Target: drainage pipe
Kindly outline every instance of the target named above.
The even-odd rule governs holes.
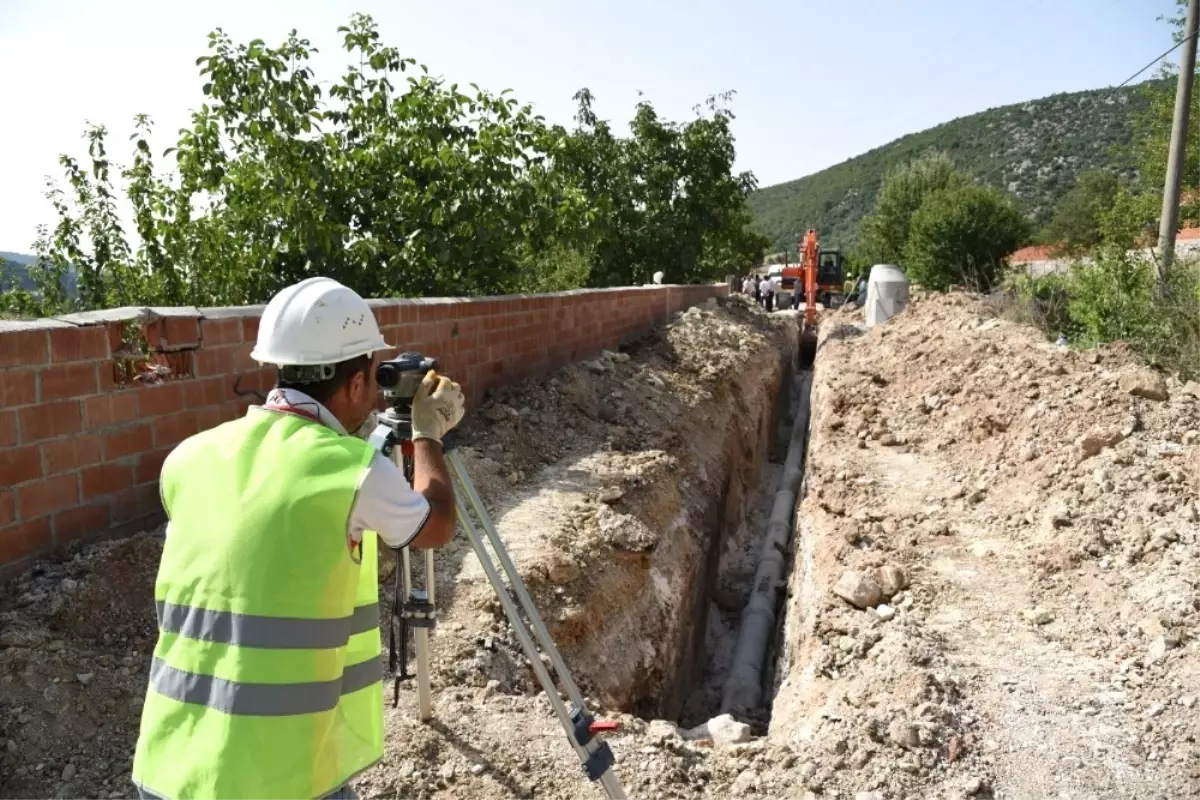
[[[794,529],[797,497],[803,476],[809,421],[809,393],[811,386],[812,372],[801,372],[796,384],[798,395],[797,406],[780,488],[776,493],[750,595],[741,615],[740,626],[729,673],[722,687],[721,713],[744,712],[760,707],[762,701],[764,668],[771,637],[776,628],[777,594],[785,586],[786,555]]]

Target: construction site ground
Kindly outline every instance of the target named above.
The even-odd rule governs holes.
[[[796,313],[767,314],[738,297],[692,309],[622,350],[501,391],[470,417],[463,433],[465,461],[554,637],[598,717],[619,721],[616,771],[630,797],[1005,798],[1200,797],[1200,386],[1157,374],[1120,346],[1080,352],[1048,344],[1038,332],[1006,321],[981,297],[917,294],[907,312],[867,331],[853,310],[825,313],[813,375],[808,456],[781,627],[773,646],[766,704],[705,733],[692,729],[720,712],[720,693],[797,409]],[[129,770],[155,634],[153,584],[162,538],[149,532],[126,540],[100,543],[41,562],[0,589],[0,797],[131,797]],[[386,683],[386,758],[353,784],[360,797],[601,797],[600,788],[586,780],[466,542],[458,541],[438,554],[440,623],[433,637],[434,722],[418,722],[415,685],[403,684],[395,709]],[[390,592],[392,561],[384,556],[381,585]]]

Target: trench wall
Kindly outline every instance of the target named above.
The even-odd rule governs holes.
[[[27,322],[0,321],[0,580],[21,569],[29,560],[82,537],[133,533],[163,521],[157,478],[167,453],[184,438],[237,417],[274,383],[274,372],[249,359],[263,306],[227,308],[122,308]],[[469,405],[477,404],[488,389],[548,372],[643,333],[672,314],[711,297],[729,293],[726,285],[697,285],[585,290],[543,295],[456,299],[410,299],[370,301],[388,342],[436,356],[467,392]]]

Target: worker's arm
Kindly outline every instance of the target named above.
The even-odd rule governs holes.
[[[456,510],[453,488],[440,442],[428,439],[419,439],[414,442],[414,471],[413,490],[425,498],[429,508],[428,516],[410,545],[416,548],[441,548],[454,538],[456,523]]]
[[[351,537],[356,541],[360,539],[363,531],[375,531],[384,545],[393,549],[409,546],[420,548],[436,548],[444,546],[453,538],[455,527],[455,504],[453,491],[439,442],[427,440],[414,441],[414,485],[410,486],[399,467],[388,458],[376,453],[358,488],[350,518]]]
[[[456,514],[454,495],[441,444],[443,437],[462,420],[466,401],[459,385],[431,370],[425,377],[413,400],[412,413],[412,434],[414,446],[414,490],[425,498],[430,508],[429,517],[411,544],[419,548],[434,548],[444,546],[454,537]]]

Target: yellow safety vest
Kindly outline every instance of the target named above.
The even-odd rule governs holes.
[[[154,654],[133,769],[134,783],[164,798],[316,798],[335,790],[383,757],[382,675],[376,534],[364,533],[361,548],[351,549],[347,526],[357,487],[375,452],[367,443],[296,415],[252,407],[245,417],[187,439],[168,458],[162,471],[162,498],[171,521],[154,590],[160,633]]]

